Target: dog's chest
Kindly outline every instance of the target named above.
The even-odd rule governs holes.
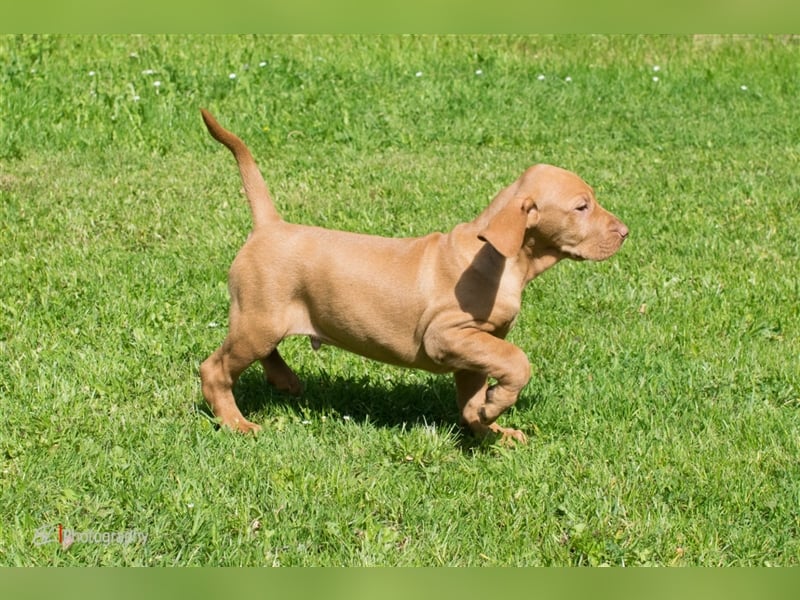
[[[505,337],[513,326],[519,313],[521,305],[520,298],[509,296],[499,298],[487,321],[491,328],[491,333],[499,337]]]

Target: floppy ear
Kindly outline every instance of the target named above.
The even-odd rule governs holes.
[[[488,242],[494,249],[507,258],[515,257],[521,249],[528,224],[529,213],[535,213],[538,221],[538,213],[533,199],[529,196],[519,196],[513,198],[497,213],[491,219],[488,224],[478,235],[479,239]]]

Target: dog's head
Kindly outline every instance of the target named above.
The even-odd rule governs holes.
[[[479,236],[507,258],[516,256],[524,246],[533,246],[535,252],[540,250],[554,252],[560,256],[580,260],[603,260],[613,255],[621,246],[628,234],[628,228],[619,219],[599,205],[590,186],[574,173],[549,165],[537,165],[527,169],[517,181],[502,192],[498,199],[505,195],[511,196],[491,217]]]

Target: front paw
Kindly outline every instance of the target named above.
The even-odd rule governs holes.
[[[495,434],[500,436],[499,444],[507,446],[512,446],[518,443],[523,444],[527,444],[528,438],[522,431],[511,428],[505,428],[494,423],[489,426],[489,430]]]

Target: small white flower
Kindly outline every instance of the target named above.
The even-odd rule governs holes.
[[[158,88],[162,85],[160,80],[157,80],[153,82],[154,87]]]
[[[142,71],[143,76],[144,75],[152,75],[156,72],[152,69],[146,69]]]
[[[658,82],[659,80],[660,79],[656,76],[653,76],[652,79],[653,82]]]
[[[483,74],[483,71],[481,69],[477,69],[474,74],[479,76]]]
[[[537,78],[540,82],[541,81],[545,80],[545,75],[543,74],[539,74]]]
[[[133,97],[133,101],[136,102],[138,102],[140,100],[140,96],[138,95],[134,95]]]
[[[654,65],[653,67],[653,71],[656,72],[660,71],[661,67],[658,65]]]
[[[415,73],[416,77],[421,77],[423,75],[422,71],[419,71]]]
[[[747,91],[748,89],[749,88],[745,85],[741,85],[740,88],[743,91]]]
[[[230,73],[229,75],[229,79],[233,80],[236,79],[237,75],[234,73]]]
[[[187,503],[187,508],[192,509],[193,509],[195,505],[193,504],[195,503]]]
[[[350,421],[351,419],[352,418],[348,415],[344,415],[343,418],[344,421]]]
[[[96,73],[92,70],[93,71],[89,71],[88,75],[91,77],[94,77]]]
[[[310,425],[311,423],[311,421],[309,420],[304,420],[300,422],[304,425]]]
[[[136,52],[131,52],[129,55],[130,58],[138,58],[138,53]]]
[[[259,63],[259,67],[263,67],[262,68],[266,66],[267,65],[266,61],[262,61]]]
[[[568,77],[565,77],[565,82],[569,83],[572,82],[572,78],[570,76],[566,76]]]

